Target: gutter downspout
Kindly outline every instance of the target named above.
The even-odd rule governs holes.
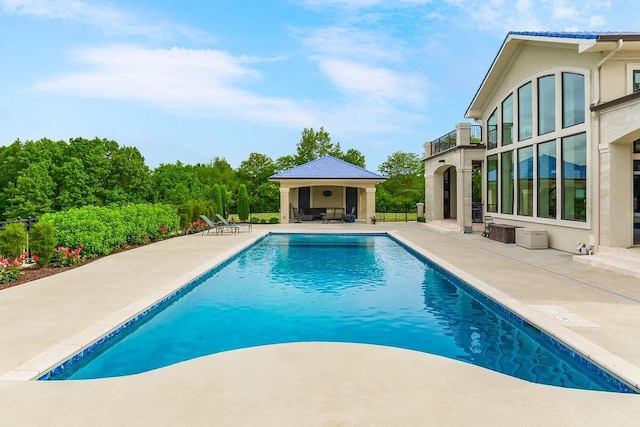
[[[599,252],[600,240],[600,211],[601,207],[600,198],[601,185],[600,168],[600,146],[601,142],[600,133],[600,114],[597,110],[594,114],[593,133],[597,141],[597,155],[594,170],[597,178],[596,189],[597,196],[595,200],[595,205],[593,222],[594,237],[593,248],[595,253]],[[600,102],[600,75],[602,66],[616,53],[622,48],[624,41],[620,38],[616,43],[615,49],[605,56],[596,66],[594,74],[594,84],[595,98],[590,106],[597,106]]]

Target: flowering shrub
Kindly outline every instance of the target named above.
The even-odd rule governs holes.
[[[189,226],[188,231],[189,234],[198,233],[203,231],[207,229],[208,227],[207,223],[201,220],[197,220],[192,222],[191,222]]]
[[[19,279],[22,275],[22,268],[24,260],[28,257],[26,252],[19,257],[10,262],[7,258],[0,258],[0,284],[7,283]]]
[[[71,250],[70,248],[60,246],[54,250],[53,260],[58,267],[76,266],[85,261],[85,257],[80,254],[84,246],[82,244],[75,249]]]

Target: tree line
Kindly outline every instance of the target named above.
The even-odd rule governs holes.
[[[216,157],[209,162],[191,165],[180,162],[162,164],[152,170],[146,165],[143,157],[136,147],[121,146],[115,141],[97,138],[92,139],[74,138],[68,141],[55,141],[45,138],[35,141],[17,141],[7,146],[0,147],[0,219],[26,218],[90,205],[97,206],[137,203],[163,203],[179,207],[197,204],[210,204],[217,213],[237,212],[240,187],[245,186],[251,212],[277,212],[279,208],[279,186],[268,180],[269,176],[326,155],[330,155],[361,167],[365,167],[365,156],[356,149],[342,150],[340,143],[333,143],[328,132],[322,128],[315,132],[313,128],[305,128],[293,154],[280,157],[274,160],[264,154],[252,153],[235,170],[224,158]],[[396,152],[380,166],[380,172],[389,177],[388,181],[379,185],[377,202],[388,211],[424,200],[423,163],[415,154]]]

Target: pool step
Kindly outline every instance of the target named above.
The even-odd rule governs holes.
[[[594,255],[575,255],[573,258],[574,261],[595,267],[634,277],[640,279],[640,248],[619,248],[605,247],[601,246],[599,252]]]

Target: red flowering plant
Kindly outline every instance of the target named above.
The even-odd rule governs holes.
[[[207,223],[201,220],[197,220],[195,221],[190,223],[188,231],[189,234],[198,233],[203,231],[207,229],[208,227]]]
[[[84,247],[82,244],[76,248],[72,250],[70,248],[61,246],[55,249],[54,250],[53,260],[58,267],[76,266],[85,261],[85,257],[81,255],[81,252]]]
[[[28,254],[25,252],[19,257],[10,262],[7,258],[0,258],[0,284],[7,283],[18,279],[22,276],[22,272],[23,264]]]

